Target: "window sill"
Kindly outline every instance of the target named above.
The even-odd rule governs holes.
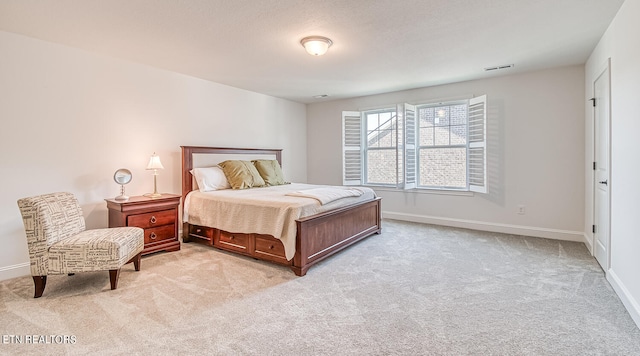
[[[428,194],[444,195],[461,196],[474,196],[474,193],[470,191],[461,191],[441,189],[409,189],[405,190],[401,189],[386,187],[364,185],[376,191],[393,192],[407,193]]]

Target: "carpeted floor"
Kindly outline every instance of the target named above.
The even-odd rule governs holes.
[[[135,272],[130,264],[122,270],[118,289],[110,292],[107,272],[49,277],[43,297],[34,300],[31,276],[0,282],[0,354],[85,354],[116,355],[128,354],[313,355],[640,355],[640,332],[605,279],[602,271],[583,244],[384,220],[382,234],[373,236],[310,269],[306,277],[297,277],[287,268],[229,254],[203,245],[185,243],[179,252],[157,254],[143,258],[141,272]],[[36,340],[50,344],[24,343],[27,335],[38,335]],[[76,343],[63,343],[64,335]]]

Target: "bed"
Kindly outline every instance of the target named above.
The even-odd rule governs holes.
[[[347,202],[339,204],[329,203],[325,209],[311,210],[313,214],[297,219],[293,222],[293,238],[287,240],[282,236],[253,231],[226,231],[220,226],[243,226],[242,221],[237,225],[230,225],[221,220],[189,217],[189,209],[195,206],[202,206],[202,200],[209,198],[201,194],[198,198],[197,186],[190,172],[195,168],[208,166],[229,159],[251,160],[256,159],[275,159],[281,164],[282,149],[259,149],[225,148],[194,146],[182,146],[182,200],[184,204],[183,242],[200,242],[223,250],[290,267],[297,276],[304,276],[310,267],[364,238],[381,232],[381,201],[379,197],[365,195],[356,199],[340,199]],[[309,187],[291,184],[291,187],[283,187],[278,189],[296,190]],[[252,219],[244,214],[240,214],[232,219]],[[239,193],[243,190],[229,190],[226,194]],[[259,191],[264,188],[254,188]]]

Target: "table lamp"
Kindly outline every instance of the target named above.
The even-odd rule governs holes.
[[[159,197],[163,194],[158,193],[157,186],[157,177],[158,173],[157,170],[160,169],[164,169],[163,165],[162,164],[158,155],[154,152],[150,159],[148,164],[146,168],[148,170],[153,170],[154,184],[154,189],[153,193],[146,194],[144,195],[148,197],[155,198]]]

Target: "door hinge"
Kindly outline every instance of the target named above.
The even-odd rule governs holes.
[[[592,225],[592,233],[595,233],[596,231],[596,225]]]
[[[593,170],[596,170],[596,163],[594,160],[593,165]]]
[[[588,100],[591,101],[592,101],[593,107],[597,106],[596,105],[596,99],[595,97]]]

